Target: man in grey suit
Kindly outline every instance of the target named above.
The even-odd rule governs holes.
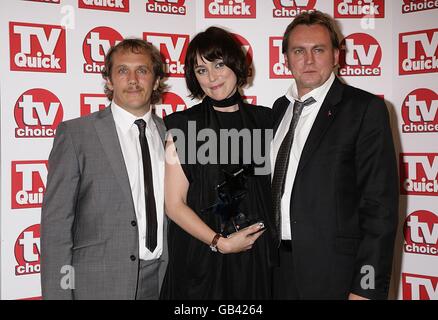
[[[64,122],[59,125],[50,156],[47,186],[42,210],[41,229],[41,273],[42,295],[44,299],[158,299],[160,283],[167,261],[163,188],[164,178],[164,142],[165,127],[161,120],[152,113],[151,104],[157,102],[163,89],[163,65],[160,54],[152,45],[140,39],[126,39],[110,49],[106,56],[103,74],[106,81],[105,91],[112,104],[105,109],[85,117]]]

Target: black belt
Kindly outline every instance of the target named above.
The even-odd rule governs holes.
[[[281,240],[281,242],[280,246],[289,251],[292,251],[292,241],[290,240]]]

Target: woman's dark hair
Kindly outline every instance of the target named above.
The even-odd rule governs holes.
[[[235,73],[237,80],[237,86],[240,87],[246,84],[248,73],[248,63],[240,44],[232,34],[223,29],[216,27],[210,27],[203,32],[198,33],[189,44],[185,60],[185,67],[184,65],[186,83],[192,98],[203,98],[205,94],[200,86],[195,73],[195,68],[197,65],[197,55],[211,62],[218,59],[222,59],[225,65]]]
[[[110,48],[105,57],[104,67],[101,73],[104,79],[112,81],[111,77],[113,65],[113,55],[119,51],[129,51],[136,54],[142,54],[149,55],[152,63],[152,66],[155,79],[160,78],[160,82],[158,88],[152,92],[151,99],[151,103],[154,104],[160,100],[162,93],[167,86],[164,84],[163,79],[165,75],[162,58],[160,52],[151,44],[144,40],[133,38],[125,39],[116,45]],[[113,92],[105,83],[104,92],[109,100],[113,100]]]

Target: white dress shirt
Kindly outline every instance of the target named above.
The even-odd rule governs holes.
[[[275,167],[275,161],[280,147],[289,129],[293,114],[293,107],[295,100],[304,101],[308,98],[313,97],[316,102],[304,108],[297,124],[294,134],[293,143],[291,149],[287,172],[286,176],[284,193],[281,200],[281,232],[283,240],[291,240],[290,219],[290,203],[294,181],[302,151],[314,122],[322,104],[329,90],[335,79],[335,75],[332,73],[328,80],[324,84],[301,97],[301,99],[298,98],[298,93],[296,83],[294,79],[286,95],[290,103],[283,117],[275,135],[271,148],[271,162]],[[273,176],[274,171],[271,172],[271,180]]]
[[[157,259],[161,256],[163,247],[163,225],[164,203],[164,148],[157,127],[151,116],[151,110],[142,117],[136,117],[113,102],[111,102],[111,108],[128,175],[130,184],[132,197],[135,209],[139,234],[139,258],[143,260],[148,260]],[[158,228],[157,231],[157,246],[152,253],[146,247],[145,241],[146,233],[146,213],[142,155],[139,139],[139,129],[134,121],[141,118],[147,123],[146,136],[150,152],[152,169]]]

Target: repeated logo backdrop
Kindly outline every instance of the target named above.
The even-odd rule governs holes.
[[[282,34],[286,26],[300,13],[317,9],[334,16],[342,32],[340,61],[337,73],[347,83],[367,90],[385,99],[391,115],[392,127],[399,159],[400,187],[400,221],[395,253],[391,297],[397,299],[438,299],[438,133],[438,22],[438,0],[144,0],[14,0],[0,3],[0,39],[5,45],[0,47],[1,149],[1,270],[1,299],[27,299],[40,297],[40,213],[47,177],[49,155],[57,127],[61,121],[87,115],[106,107],[109,102],[103,92],[104,82],[100,74],[106,51],[125,37],[138,37],[153,43],[163,56],[169,89],[155,107],[155,113],[161,117],[189,108],[198,102],[188,96],[184,80],[184,61],[188,44],[193,35],[211,25],[223,26],[233,33],[242,46],[251,65],[249,83],[244,89],[244,98],[249,102],[271,107],[274,100],[285,93],[292,77],[281,51]]]

